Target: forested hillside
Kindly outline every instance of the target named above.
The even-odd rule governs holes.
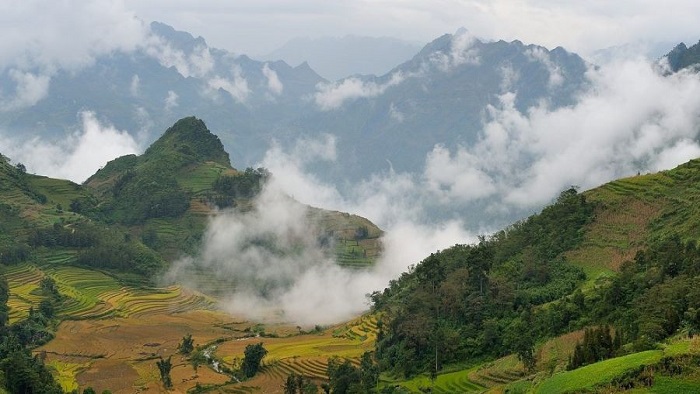
[[[515,353],[522,363],[526,376],[545,370],[572,369],[609,358],[661,348],[664,340],[681,335],[692,336],[700,331],[700,292],[696,285],[700,279],[700,250],[697,246],[700,212],[694,202],[700,198],[700,160],[695,160],[669,171],[619,180],[584,193],[571,189],[563,192],[555,202],[540,213],[481,240],[476,245],[460,245],[432,254],[396,280],[384,291],[373,294],[374,310],[381,314],[376,347],[376,358],[382,370],[393,376],[411,377],[422,372],[439,373],[443,368],[454,369],[454,365],[474,365]],[[568,362],[545,360],[541,348],[548,340],[584,329],[592,329],[568,354]],[[646,381],[641,369],[622,380],[631,386],[654,385],[654,369]],[[679,367],[678,374],[693,374],[695,370]],[[672,357],[667,363],[685,363]]]

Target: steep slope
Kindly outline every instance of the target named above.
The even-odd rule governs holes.
[[[515,353],[524,364],[523,375],[588,364],[589,356],[566,353],[545,360],[547,350],[537,344],[566,333],[595,360],[664,347],[661,342],[673,336],[681,339],[700,330],[700,295],[694,285],[700,278],[698,241],[700,213],[695,202],[700,198],[700,159],[691,161],[672,170],[618,180],[581,194],[571,190],[564,192],[556,202],[541,212],[475,245],[458,245],[431,255],[395,281],[382,293],[374,294],[375,309],[383,314],[377,345],[377,357],[383,370],[408,376],[457,363],[471,363]],[[656,363],[665,355],[687,354],[688,340],[678,344],[685,351],[658,352],[640,364],[632,356],[617,373],[590,384],[618,387],[626,382],[648,386],[641,373],[644,363]],[[581,329],[611,324],[615,342],[594,345],[592,340],[581,341]],[[610,380],[638,366],[637,373],[617,380]],[[681,359],[669,358],[668,363],[684,363]],[[500,380],[502,386],[514,379]]]

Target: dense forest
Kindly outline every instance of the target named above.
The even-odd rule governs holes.
[[[607,330],[590,331],[579,347],[570,368],[617,355],[656,348],[658,342],[683,329],[691,334],[700,331],[700,291],[696,285],[700,279],[700,251],[694,242],[683,243],[679,237],[674,235],[654,240],[646,249],[639,251],[634,259],[623,264],[621,272],[598,287],[582,291],[579,285],[585,277],[582,271],[566,262],[563,253],[576,247],[581,240],[583,227],[594,218],[595,206],[571,188],[562,193],[556,202],[535,215],[473,245],[460,245],[432,254],[396,280],[384,292],[373,294],[374,309],[382,314],[375,355],[383,371],[407,377],[423,372],[440,370],[445,364],[475,362],[515,353],[529,370],[536,365],[534,346],[545,339],[586,327],[606,324]]]
[[[552,325],[538,324],[541,320],[556,321],[557,308],[551,307],[535,312],[534,307],[557,300],[571,293],[585,277],[581,270],[570,265],[561,257],[561,253],[577,246],[581,239],[583,226],[593,219],[594,206],[573,188],[561,193],[556,203],[544,209],[541,214],[533,216],[473,245],[460,245],[432,254],[396,280],[382,293],[373,294],[374,309],[383,313],[377,344],[377,357],[383,370],[408,376],[431,369],[440,370],[443,364],[494,357],[517,351],[525,359],[531,356],[535,340],[545,335],[553,335],[569,328],[568,320]]]

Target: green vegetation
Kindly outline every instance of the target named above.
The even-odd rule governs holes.
[[[564,331],[566,326],[543,324],[543,320],[553,320],[548,307],[541,316],[532,308],[561,298],[572,292],[584,278],[582,271],[567,264],[560,254],[579,245],[582,238],[582,228],[592,220],[594,207],[584,197],[572,189],[563,192],[555,204],[544,209],[541,214],[532,217],[475,245],[459,245],[431,255],[390,285],[384,292],[373,294],[374,308],[383,312],[377,343],[377,357],[383,370],[408,376],[425,371],[438,371],[446,364],[499,356],[515,352],[527,363],[533,363],[532,353],[535,340]]]
[[[251,199],[258,195],[262,190],[262,188],[270,176],[270,173],[264,168],[253,169],[248,167],[244,172],[233,175],[225,175],[218,178],[213,184],[213,190],[219,194],[215,198],[218,207],[229,207],[233,205],[233,201],[237,199]]]
[[[156,363],[160,374],[160,378],[165,388],[169,389],[173,387],[172,380],[170,374],[173,365],[171,360],[173,356],[169,356],[167,360],[161,357]]]
[[[313,382],[301,375],[292,372],[287,378],[283,387],[284,394],[311,394],[318,393],[318,388]]]
[[[387,379],[415,392],[431,387],[434,392],[467,391],[466,382],[488,387],[503,386],[516,392],[532,390],[533,385],[517,375],[540,381],[543,374],[554,375],[536,388],[538,392],[562,392],[568,390],[617,390],[643,386],[662,393],[675,382],[684,388],[698,371],[689,367],[675,375],[664,372],[670,367],[654,365],[665,355],[671,358],[665,362],[674,366],[690,353],[687,346],[661,344],[673,335],[695,335],[700,332],[700,297],[694,284],[700,280],[698,237],[700,210],[695,203],[700,197],[700,160],[694,160],[671,171],[619,180],[580,195],[573,190],[565,191],[554,204],[532,217],[473,245],[459,245],[433,254],[397,279],[383,293],[373,294],[374,309],[382,314],[376,347],[380,365]],[[443,368],[450,370],[462,365],[481,365],[506,354],[513,354],[521,364],[522,371],[482,375],[467,371],[438,373]],[[543,344],[550,338],[578,333],[574,341],[558,350]],[[451,374],[464,377],[464,387],[437,385]],[[403,383],[396,378],[418,376]],[[567,364],[572,371],[558,374]]]
[[[646,365],[654,363],[661,359],[663,352],[659,350],[644,351],[646,352],[637,353],[608,360],[580,368],[576,370],[558,374],[547,380],[537,388],[537,393],[561,393],[574,390],[580,390],[593,387],[596,385],[608,382],[624,372],[642,365]]]
[[[27,320],[6,327],[7,319],[7,302],[9,298],[9,286],[4,277],[0,277],[0,309],[3,313],[0,317],[0,370],[3,378],[1,382],[3,388],[12,393],[62,393],[61,389],[41,359],[32,356],[30,348],[47,340],[45,327],[50,323],[51,316],[45,316],[40,312],[31,311]],[[54,301],[48,301],[50,305]]]
[[[621,340],[620,335],[612,336],[608,325],[591,329],[586,329],[584,335],[582,342],[577,343],[573,353],[570,357],[567,365],[567,369],[572,370],[584,365],[590,364],[613,357],[619,350],[621,346]]]
[[[178,350],[181,354],[186,355],[190,355],[194,349],[194,341],[191,334],[189,334],[184,337],[183,337],[182,341],[178,346]]]
[[[244,377],[249,378],[253,377],[257,373],[260,368],[260,364],[262,360],[268,352],[263,346],[263,343],[247,345],[245,349],[243,361],[241,367],[241,371]]]

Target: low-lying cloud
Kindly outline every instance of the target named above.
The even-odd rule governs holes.
[[[334,323],[348,319],[368,309],[366,294],[382,288],[411,264],[417,255],[425,255],[447,245],[470,238],[455,222],[435,228],[406,223],[397,223],[384,239],[384,254],[374,267],[363,270],[344,268],[337,264],[331,248],[322,248],[319,238],[323,231],[305,206],[288,197],[273,179],[255,201],[252,209],[248,211],[229,210],[221,212],[211,219],[204,236],[201,253],[176,261],[164,278],[169,282],[181,282],[197,288],[206,287],[213,275],[226,283],[229,290],[220,295],[222,307],[232,313],[261,321],[282,321],[309,326]],[[199,271],[208,272],[204,277],[194,274]]]
[[[121,156],[140,152],[140,144],[126,131],[120,131],[110,125],[101,124],[93,112],[82,112],[80,116],[82,128],[61,141],[50,141],[37,137],[27,140],[22,140],[15,136],[0,135],[0,151],[14,162],[24,164],[29,172],[73,181],[79,183],[84,181],[110,160]]]
[[[580,95],[575,105],[553,110],[542,103],[521,114],[514,106],[516,92],[500,95],[500,104],[488,108],[483,128],[475,144],[468,146],[446,146],[438,144],[426,155],[423,173],[397,173],[390,171],[371,175],[364,181],[342,190],[321,181],[309,170],[314,160],[332,161],[343,152],[335,149],[335,139],[328,135],[320,141],[302,141],[290,147],[274,146],[260,164],[275,174],[251,213],[225,212],[212,219],[199,256],[180,263],[179,267],[201,261],[218,275],[226,273],[247,283],[280,284],[264,287],[239,285],[223,304],[232,311],[257,319],[265,318],[305,324],[323,324],[341,321],[367,308],[365,294],[382,289],[392,279],[436,250],[456,244],[474,242],[477,234],[497,230],[494,226],[483,228],[467,222],[451,219],[477,207],[487,212],[524,214],[553,200],[560,191],[574,185],[587,189],[619,177],[671,168],[700,155],[698,140],[700,113],[700,77],[686,72],[664,77],[656,66],[642,61],[626,61],[589,71],[590,89]],[[361,214],[386,229],[383,255],[374,267],[360,272],[344,269],[334,264],[333,257],[320,250],[314,237],[308,237],[314,227],[291,200],[278,196],[289,195],[306,204]],[[235,240],[252,240],[271,242],[274,250],[287,251],[278,255],[260,252]],[[454,215],[438,216],[427,214],[436,208]]]
[[[213,77],[208,80],[208,95],[216,94],[220,90],[222,90],[229,94],[233,99],[239,103],[244,103],[246,102],[251,91],[249,88],[248,83],[242,74],[242,69],[238,66],[234,66],[231,71],[231,78],[227,77],[223,77],[218,75]]]
[[[275,70],[271,69],[267,63],[265,63],[262,69],[262,73],[267,80],[267,87],[270,92],[275,95],[280,95],[283,91],[284,87],[277,74]]]
[[[156,59],[163,67],[173,67],[184,77],[195,77],[200,78],[205,76],[212,72],[215,66],[215,62],[208,47],[201,45],[195,47],[191,53],[186,53],[181,50],[176,48],[171,44],[160,37],[151,35],[146,41],[145,52],[150,56]]]
[[[478,49],[473,46],[477,41],[475,37],[470,34],[466,29],[459,29],[451,38],[450,46],[448,51],[438,51],[430,56],[430,62],[444,72],[447,72],[461,65],[477,65],[481,62]]]
[[[373,81],[366,81],[358,77],[350,77],[336,82],[322,83],[317,86],[317,91],[314,95],[314,100],[319,109],[326,111],[336,109],[340,107],[347,101],[356,100],[362,98],[370,98],[378,96],[382,94],[389,88],[397,85],[404,81],[405,75],[400,71],[392,74],[386,82],[380,83]]]
[[[450,148],[438,146],[428,155],[424,175],[432,191],[448,202],[467,202],[477,198],[492,198],[498,204],[517,207],[537,207],[546,203],[567,186],[574,185],[587,189],[619,177],[667,169],[699,156],[700,148],[697,142],[700,116],[700,76],[687,71],[664,77],[655,66],[641,61],[624,61],[597,70],[591,69],[587,75],[593,87],[581,96],[575,105],[551,111],[544,103],[522,114],[514,106],[515,94],[510,93],[500,96],[500,106],[488,107],[489,117],[475,145]]]

